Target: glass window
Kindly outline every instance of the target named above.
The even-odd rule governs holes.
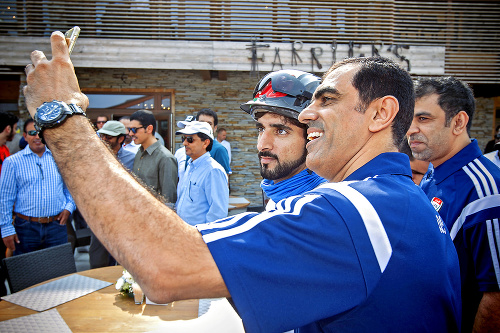
[[[171,119],[173,119],[173,108],[171,100],[171,93],[161,92],[145,92],[147,93],[135,92],[126,93],[118,92],[101,92],[97,91],[89,92],[85,92],[89,99],[89,107],[87,110],[88,117],[94,122],[99,115],[107,115],[109,119],[117,120],[124,116],[129,116],[137,110],[142,109],[149,110],[153,112],[157,121],[157,131],[163,138],[165,142],[165,146],[169,149],[173,150],[173,133],[174,129],[172,125]]]

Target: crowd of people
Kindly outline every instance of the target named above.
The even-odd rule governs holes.
[[[27,235],[26,227],[61,231],[78,202],[78,209],[93,232],[92,252],[99,253],[99,266],[118,262],[129,270],[151,301],[164,302],[193,298],[229,297],[248,332],[283,332],[294,329],[299,332],[496,332],[500,326],[500,168],[495,163],[496,150],[489,159],[470,135],[475,108],[473,91],[466,83],[453,77],[420,78],[414,83],[408,72],[392,61],[381,57],[351,58],[335,63],[321,78],[303,71],[285,70],[269,73],[257,83],[251,99],[239,107],[254,118],[258,133],[257,148],[266,206],[263,213],[249,212],[227,218],[230,152],[226,129],[218,128],[218,114],[207,108],[177,124],[183,147],[173,154],[156,139],[156,122],[151,111],[140,110],[117,121],[102,118],[96,131],[83,114],[89,99],[81,92],[62,35],[56,32],[51,36],[52,61],[38,50],[31,54],[32,63],[25,68],[29,84],[23,88],[27,107],[34,120],[26,120],[23,134],[29,146],[4,160],[0,176],[1,231],[5,246],[17,253],[31,251],[27,247],[32,240],[38,248],[43,240]],[[38,121],[46,110],[73,109],[55,124]],[[0,145],[12,137],[17,119],[4,117]],[[494,140],[500,141],[498,129]],[[49,187],[52,191],[36,192]]]

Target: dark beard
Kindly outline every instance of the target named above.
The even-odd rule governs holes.
[[[258,152],[259,159],[262,155],[263,156],[275,158],[277,162],[277,166],[273,169],[269,169],[268,164],[264,165],[260,164],[260,170],[261,176],[265,179],[273,180],[285,178],[289,175],[300,166],[305,163],[307,154],[307,150],[305,148],[302,155],[299,159],[289,162],[285,163],[281,163],[276,155],[269,152]]]
[[[12,130],[8,137],[7,136],[7,141],[12,141],[16,133],[11,126]]]

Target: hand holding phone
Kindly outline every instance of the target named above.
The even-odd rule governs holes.
[[[80,33],[80,29],[78,26],[74,26],[73,28],[65,32],[66,43],[68,44],[69,54],[70,55],[71,55],[77,39]]]

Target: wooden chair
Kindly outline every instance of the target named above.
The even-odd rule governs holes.
[[[71,244],[70,242],[64,244],[3,259],[3,266],[6,271],[7,279],[11,294],[21,290],[41,282],[57,277],[77,272]]]

